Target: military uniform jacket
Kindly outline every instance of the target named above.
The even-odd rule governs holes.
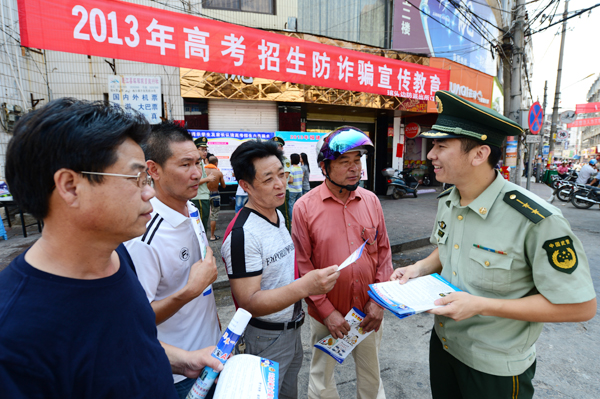
[[[285,156],[283,156],[283,160],[282,164],[283,164],[284,173],[291,173],[291,163],[289,159]],[[286,189],[289,190],[289,185],[286,179]],[[289,179],[289,176],[288,177]],[[291,218],[291,215],[290,216]]]
[[[595,295],[587,259],[580,241],[573,233],[568,222],[557,209],[525,189],[506,181],[498,174],[493,183],[477,198],[467,206],[460,206],[460,194],[455,187],[447,195],[441,194],[431,242],[438,245],[443,277],[459,288],[476,296],[505,299],[515,299],[539,293],[555,304],[582,303],[593,299]],[[446,350],[463,363],[479,371],[500,376],[520,375],[536,360],[535,344],[542,330],[543,323],[526,322],[496,317],[477,315],[459,322],[443,316],[436,316],[434,328]]]

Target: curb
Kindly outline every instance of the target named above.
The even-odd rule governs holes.
[[[398,243],[390,245],[392,253],[397,253],[405,251],[422,247],[430,244],[428,236],[421,238],[405,242]],[[230,288],[230,284],[228,278],[227,280],[217,281],[213,283],[213,290],[217,290],[226,289]]]

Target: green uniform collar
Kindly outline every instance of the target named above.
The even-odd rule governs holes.
[[[467,206],[469,208],[475,213],[485,220],[498,196],[501,192],[504,186],[505,182],[504,178],[498,173],[496,171],[496,178],[478,197]],[[446,200],[446,206],[461,207],[460,202],[460,193],[455,187]]]

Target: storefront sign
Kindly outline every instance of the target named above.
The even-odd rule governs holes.
[[[252,132],[230,131],[191,130],[187,130],[194,138],[203,137],[208,137],[208,151],[216,156],[219,160],[219,168],[224,175],[224,179],[227,185],[233,184],[237,184],[237,180],[233,176],[233,170],[230,161],[230,156],[239,145],[244,142],[253,139],[269,140],[276,135],[271,132]]]
[[[449,91],[467,100],[486,107],[491,107],[493,94],[494,78],[491,76],[460,64],[443,58],[430,58],[430,66],[450,71],[450,82]],[[428,112],[437,112],[437,110],[435,102],[428,102]]]
[[[128,76],[118,75],[108,77],[108,89],[109,101],[126,109],[134,109],[142,113],[151,124],[157,124],[161,122],[162,111],[161,100],[161,84],[160,77],[138,76]]]
[[[392,38],[392,49],[433,56],[444,57],[494,76],[496,72],[496,62],[493,57],[488,40],[493,41],[498,37],[498,31],[492,24],[485,21],[496,21],[493,11],[485,2],[468,0],[456,3],[452,2],[435,0],[406,0],[394,2],[394,16]],[[454,5],[460,5],[459,10]]]
[[[186,14],[157,9],[125,2],[96,0],[18,0],[20,22],[21,46],[180,67],[199,69],[245,77],[256,77],[345,90],[373,93],[419,100],[433,100],[436,90],[448,90],[450,72],[434,68],[263,31]]]
[[[579,127],[590,126],[600,125],[600,118],[588,118],[584,119],[579,119],[574,121],[573,123],[567,124],[567,128]]]
[[[419,124],[413,122],[406,125],[404,135],[405,133],[405,137],[410,139],[414,138],[420,133],[421,129]]]

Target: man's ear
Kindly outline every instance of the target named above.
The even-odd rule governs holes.
[[[247,181],[243,180],[239,180],[238,183],[247,194],[248,192],[248,190],[251,186]]]
[[[326,176],[325,163],[324,161],[320,161],[319,164],[319,168],[320,168],[323,175],[324,176]]]
[[[491,153],[491,148],[487,145],[479,145],[479,146],[473,149],[473,157],[471,162],[473,166],[480,166],[480,165],[488,162],[487,160]]]
[[[147,167],[147,171],[154,181],[158,181],[160,178],[160,173],[158,172],[162,172],[161,166],[156,163],[156,162],[152,160],[148,160],[146,161]]]
[[[70,207],[79,205],[79,200],[78,185],[81,184],[83,179],[87,179],[81,174],[73,171],[72,169],[62,168],[54,173],[54,182],[56,187],[55,190],[62,200]]]

